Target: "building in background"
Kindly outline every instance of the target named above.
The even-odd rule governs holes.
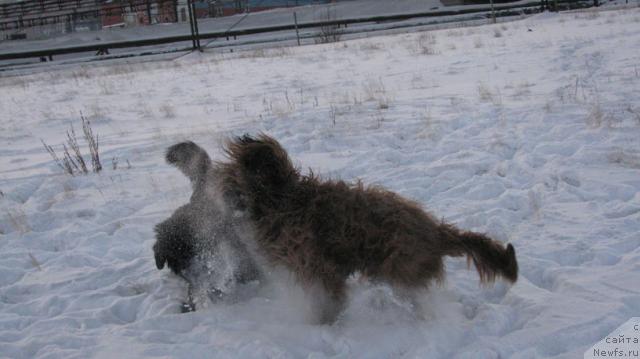
[[[241,13],[263,11],[277,8],[309,5],[316,4],[324,4],[334,2],[337,0],[220,0],[218,1],[212,1],[213,13],[217,16],[227,16]]]
[[[125,13],[120,1],[109,0],[102,3],[101,6],[101,24],[103,28],[122,27],[126,26],[125,19]]]
[[[66,33],[124,27],[128,27],[189,21],[189,11],[188,0],[27,0],[0,0],[0,40],[38,39],[47,38]],[[338,0],[194,0],[193,5],[196,17],[200,19],[273,9],[277,8],[331,3]]]
[[[119,8],[119,11],[111,11],[111,15],[105,12],[102,23],[103,27],[112,27],[120,21],[125,26],[131,26],[150,25],[160,23],[172,23],[177,21],[177,7],[180,0],[107,0],[110,7],[114,9]],[[107,3],[105,0],[104,4],[106,11]],[[183,1],[186,9],[186,0]],[[116,19],[117,15],[122,19]]]
[[[188,22],[189,20],[189,13],[187,0],[178,0],[177,3],[177,22]]]
[[[157,15],[156,19],[157,23],[172,23],[177,22],[177,5],[178,1],[170,0],[156,0],[157,8]]]
[[[57,1],[25,0],[0,0],[0,39],[31,39],[46,38],[60,34],[71,32],[97,30],[101,28],[101,19],[99,14],[102,6],[98,0],[76,0],[72,1],[64,0]]]

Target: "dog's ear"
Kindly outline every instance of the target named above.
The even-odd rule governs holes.
[[[190,261],[194,255],[194,250],[193,245],[194,239],[190,224],[181,217],[175,215],[159,224],[155,228],[156,236],[157,240],[153,247],[156,265],[159,270],[163,269],[165,264],[175,273],[179,273],[188,267]]]
[[[249,182],[260,187],[267,187],[278,188],[286,185],[296,178],[297,173],[290,160],[285,150],[277,143],[259,141],[254,143],[247,145],[243,155],[240,161],[245,174],[248,178]]]
[[[164,222],[156,225],[154,229],[156,233],[156,241],[153,247],[154,255],[156,266],[159,271],[163,269],[167,260],[167,250],[168,242],[171,239],[167,236],[166,225],[168,220]]]
[[[158,240],[154,245],[153,248],[156,266],[158,270],[162,270],[164,267],[166,260],[166,258],[163,251],[160,248]]]

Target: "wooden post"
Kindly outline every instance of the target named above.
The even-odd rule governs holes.
[[[295,11],[294,10],[293,16],[294,14],[294,21],[296,34],[297,40],[297,45],[299,46],[301,45],[300,41],[299,30],[298,31],[297,15]]]

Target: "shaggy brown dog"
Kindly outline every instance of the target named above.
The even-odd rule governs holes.
[[[437,220],[414,202],[379,187],[365,187],[362,183],[348,184],[342,181],[322,181],[313,174],[304,176],[295,168],[283,147],[274,139],[265,135],[253,137],[246,135],[229,141],[227,151],[230,161],[219,164],[222,190],[229,205],[246,211],[250,222],[255,228],[254,243],[246,246],[255,248],[271,263],[287,267],[308,287],[317,284],[324,288],[330,302],[322,310],[322,321],[332,321],[345,300],[346,278],[356,271],[371,279],[384,281],[401,290],[427,287],[433,280],[441,281],[444,275],[443,256],[467,256],[469,261],[474,263],[482,282],[493,282],[498,275],[511,282],[517,281],[518,267],[514,248],[510,243],[506,247],[482,234],[459,230],[452,225]]]

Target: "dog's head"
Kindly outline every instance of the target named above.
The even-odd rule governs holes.
[[[233,139],[227,146],[227,153],[235,165],[238,166],[244,181],[252,190],[262,191],[266,189],[273,190],[278,190],[292,184],[297,180],[299,175],[296,169],[293,165],[285,149],[274,139],[263,134],[254,137],[246,135]]]

